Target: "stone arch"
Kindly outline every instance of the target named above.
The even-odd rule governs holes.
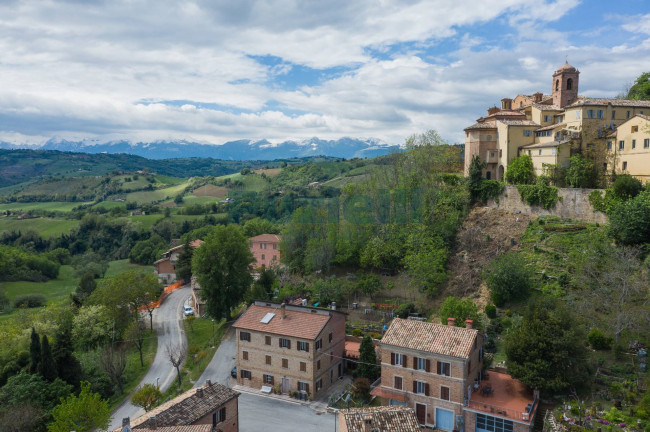
[[[559,80],[560,79],[556,80],[555,85],[555,90],[558,91],[559,89]]]

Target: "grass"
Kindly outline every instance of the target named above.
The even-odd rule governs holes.
[[[23,203],[19,202],[0,204],[0,211],[7,210],[16,211],[20,210],[24,212],[31,210],[39,210],[52,211],[69,212],[80,205],[91,204],[93,202],[66,202],[51,201],[47,202],[31,202]]]
[[[164,215],[160,214],[154,214],[152,215],[142,215],[123,217],[121,219],[131,220],[129,221],[133,222],[137,222],[141,224],[143,229],[149,230],[157,221],[164,218]],[[204,217],[203,215],[180,215],[172,214],[168,219],[175,222],[181,222],[185,220],[191,220],[198,219]]]
[[[209,196],[198,196],[190,195],[184,197],[183,205],[185,206],[189,205],[200,204],[204,205],[205,204],[217,203],[222,199]]]
[[[102,207],[108,210],[115,208],[121,207],[125,207],[126,206],[125,202],[113,201],[102,201],[92,206],[92,208],[97,208]]]
[[[109,262],[109,267],[106,273],[105,277],[111,277],[128,270],[139,269],[144,273],[149,273],[153,272],[153,266],[146,266],[135,264],[130,263],[128,259],[118,260]]]
[[[254,172],[260,175],[264,173],[266,176],[272,178],[278,175],[282,170],[281,168],[273,168],[271,169],[260,169],[254,170]]]
[[[137,202],[141,204],[156,202],[175,197],[178,194],[183,192],[188,184],[186,181],[182,183],[166,188],[149,191],[140,191],[127,194],[126,201]]]
[[[222,198],[226,196],[229,190],[225,187],[208,184],[195,189],[192,193],[193,196],[200,197],[207,197]]]
[[[8,298],[12,301],[17,295],[28,294],[43,294],[48,301],[60,300],[67,297],[70,293],[74,291],[78,283],[79,278],[74,275],[74,271],[71,266],[65,265],[60,268],[58,278],[44,282],[31,282],[27,281],[3,282],[3,289]]]
[[[77,227],[79,223],[79,220],[74,220],[47,218],[40,218],[20,220],[7,218],[0,218],[0,233],[6,231],[19,231],[23,232],[28,231],[35,231],[44,238],[50,238],[59,236],[62,234],[68,234],[70,230]]]

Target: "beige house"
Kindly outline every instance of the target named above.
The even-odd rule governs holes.
[[[333,310],[255,301],[233,325],[236,330],[237,350],[237,384],[269,391],[275,388],[283,393],[297,392],[303,397],[318,396],[343,375],[346,313]]]
[[[175,265],[182,251],[184,245],[182,244],[171,248],[162,254],[162,258],[154,262],[154,274],[156,274],[159,282],[168,285],[177,282],[177,278],[176,274]],[[195,249],[199,247],[204,242],[198,239],[191,242],[190,245]]]
[[[644,182],[650,181],[650,115],[637,114],[619,126],[614,133],[609,136],[607,142],[607,148],[612,157],[613,167],[616,173],[622,173],[629,174]]]
[[[338,432],[420,432],[421,429],[412,409],[407,407],[399,406],[383,406],[375,407],[344,409],[337,411],[338,425]]]
[[[465,175],[469,175],[469,167],[473,156],[477,155],[486,164],[483,174],[484,178],[503,180],[510,161],[517,156],[525,154],[530,155],[537,175],[543,174],[548,164],[567,168],[571,155],[580,152],[591,157],[602,159],[601,163],[607,163],[608,154],[605,148],[606,137],[620,125],[638,115],[650,115],[650,101],[638,101],[604,98],[587,98],[578,94],[579,70],[566,63],[553,73],[551,96],[538,93],[531,95],[517,95],[514,100],[507,98],[501,99],[501,108],[493,107],[488,110],[488,115],[477,119],[475,124],[465,129]],[[639,162],[634,166],[643,167],[639,175],[650,176],[650,165]],[[628,157],[645,159],[642,155],[630,153]]]
[[[462,429],[463,424],[466,432],[484,432],[488,430],[487,424],[500,424],[505,432],[528,432],[532,429],[537,400],[522,384],[503,374],[498,374],[502,380],[492,380],[493,372],[489,376],[483,376],[482,368],[483,352],[483,340],[478,331],[472,328],[472,322],[468,320],[465,328],[454,326],[454,319],[450,318],[447,325],[395,318],[381,341],[382,356],[381,373],[381,384],[372,393],[381,397],[383,406],[403,405],[412,408],[420,425],[449,431]],[[487,397],[489,402],[482,400]]]

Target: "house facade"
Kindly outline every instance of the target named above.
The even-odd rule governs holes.
[[[237,384],[259,389],[263,387],[276,388],[283,393],[298,392],[304,397],[319,395],[343,375],[346,315],[339,311],[256,301],[246,311],[235,323],[237,346]]]
[[[644,182],[650,181],[650,138],[650,115],[638,114],[621,124],[608,138],[607,143],[607,148],[611,156],[611,159],[617,173],[629,174]]]
[[[277,265],[280,263],[281,254],[279,246],[281,241],[281,236],[274,234],[262,234],[257,236],[249,238],[249,247],[255,259],[254,268],[259,268],[263,266],[267,268]]]
[[[472,328],[472,322],[468,320],[465,328],[455,326],[454,319],[450,318],[447,325],[395,318],[391,324],[381,341],[382,360],[381,365],[381,384],[372,393],[382,398],[382,405],[389,406],[399,405],[408,407],[413,409],[420,425],[449,431],[456,430],[472,431],[511,432],[515,429],[501,431],[487,428],[483,419],[472,428],[467,427],[469,419],[475,422],[476,414],[468,411],[472,397],[486,379],[482,371],[483,349],[483,339],[477,330]],[[498,415],[489,411],[490,425]],[[518,432],[530,431],[531,423],[524,429],[517,428]],[[503,403],[491,398],[492,403]],[[533,404],[532,396],[527,402]]]
[[[154,274],[157,275],[159,283],[167,285],[177,282],[177,278],[176,274],[175,265],[182,250],[184,245],[181,244],[171,248],[162,254],[162,258],[154,262]],[[196,239],[190,243],[194,249],[198,248],[204,241]]]
[[[566,63],[553,73],[551,95],[545,95],[539,92],[532,95],[518,95],[513,99],[507,98],[501,99],[501,106],[488,109],[486,116],[477,119],[476,123],[465,129],[465,176],[469,175],[469,166],[475,154],[484,163],[483,178],[503,180],[509,164],[515,157],[525,154],[531,157],[537,175],[544,174],[550,165],[568,167],[570,155],[580,152],[611,169],[615,168],[609,160],[611,155],[605,150],[605,142],[608,134],[636,115],[650,115],[650,101],[638,101],[608,98],[587,98],[578,94],[580,72],[574,67]],[[650,165],[646,165],[642,175],[650,175]],[[634,154],[628,154],[629,159],[644,157]]]

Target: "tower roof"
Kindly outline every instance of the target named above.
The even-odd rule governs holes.
[[[571,65],[565,60],[565,63],[555,72],[573,72],[577,71],[577,69]]]

